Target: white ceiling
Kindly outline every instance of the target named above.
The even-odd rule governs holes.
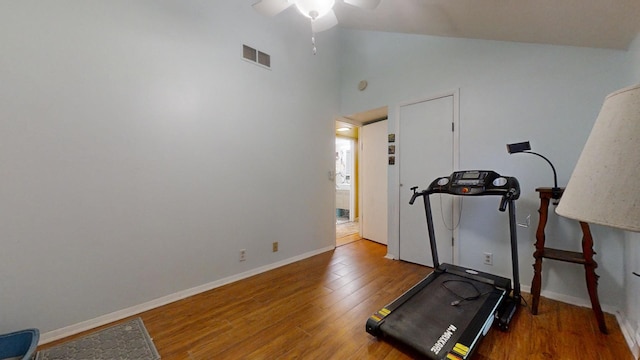
[[[340,120],[336,121],[336,131],[340,128],[348,128],[352,129],[356,127],[361,126],[373,122],[381,120],[386,119],[388,115],[388,106],[384,106],[379,108],[373,109],[350,115],[341,117]],[[340,134],[343,135],[357,138],[357,134],[351,133],[344,134]]]
[[[499,40],[508,41],[603,48],[621,49],[626,50],[640,31],[640,0],[383,0],[376,10],[367,10],[344,4],[341,0],[337,0],[334,9],[341,27],[356,29],[478,39]]]
[[[476,39],[493,40],[627,50],[632,42],[640,32],[640,0],[382,0],[380,5],[374,10],[368,10],[344,4],[341,0],[337,0],[334,9],[340,27],[354,29]],[[368,121],[378,119],[382,110],[386,111],[386,107],[362,113],[350,115],[344,118],[345,123],[360,125]],[[287,11],[295,11],[293,6]],[[252,4],[258,0],[249,0]]]

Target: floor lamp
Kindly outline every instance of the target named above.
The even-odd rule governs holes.
[[[610,93],[605,99],[599,114],[564,192],[556,213],[562,216],[588,223],[598,224],[628,231],[640,232],[640,190],[637,185],[640,178],[640,84]],[[631,264],[633,275],[640,277],[640,264]]]
[[[638,186],[640,177],[640,85],[625,88],[610,94],[606,97],[600,112],[568,183],[556,212],[562,216],[589,223],[598,224],[629,231],[640,232],[640,190]]]

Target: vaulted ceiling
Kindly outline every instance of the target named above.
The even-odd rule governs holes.
[[[334,9],[340,27],[353,29],[450,37],[585,47],[626,50],[640,33],[640,0],[382,0],[379,6],[373,11],[348,5],[341,0],[337,0]],[[360,114],[354,114],[345,118],[346,123],[339,125],[360,124],[380,118],[379,112],[387,107]],[[296,11],[293,6],[286,11]],[[248,0],[253,4],[259,0]]]
[[[383,0],[375,10],[367,10],[345,4],[340,0],[336,0],[335,11],[340,27],[356,29],[478,39],[482,39],[616,49],[626,50],[640,31],[640,0]]]

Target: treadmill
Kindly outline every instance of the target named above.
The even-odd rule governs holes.
[[[370,316],[366,323],[366,331],[372,335],[406,345],[427,358],[456,360],[469,358],[495,321],[499,328],[504,331],[508,330],[509,324],[520,302],[520,290],[514,201],[520,197],[520,187],[516,178],[504,176],[489,170],[454,171],[450,176],[437,178],[424,191],[416,191],[417,187],[412,187],[411,205],[419,197],[423,197],[428,233],[432,255],[434,271],[395,300]],[[430,199],[430,194],[448,194],[458,196],[501,196],[499,211],[503,212],[508,208],[513,280],[499,276],[447,263],[440,264],[438,259]]]

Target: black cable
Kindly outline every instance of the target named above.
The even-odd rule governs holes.
[[[448,230],[452,231],[456,229],[459,225],[461,220],[462,208],[462,206],[464,198],[460,196],[459,201],[460,207],[458,215],[458,219],[457,223],[454,221],[453,216],[453,207],[452,210],[452,227],[450,228],[447,223],[444,216],[443,209],[442,194],[441,192],[439,197],[440,203],[440,208],[441,218],[445,227]]]
[[[453,306],[457,306],[464,301],[469,301],[478,299],[487,294],[491,292],[481,293],[479,289],[471,281],[461,280],[444,280],[440,285],[452,294],[460,299],[449,303]],[[465,297],[457,293],[445,285],[450,282],[455,282],[464,283],[470,285],[475,291],[475,295]]]
[[[528,302],[523,298],[525,297],[520,296],[520,304],[521,306],[524,301],[524,307],[527,308],[529,307]]]

